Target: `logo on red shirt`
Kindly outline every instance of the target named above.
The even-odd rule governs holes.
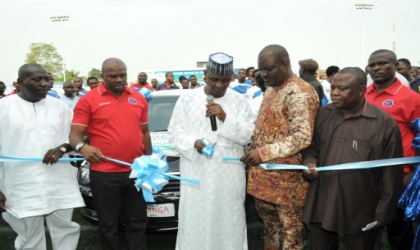
[[[388,100],[383,101],[382,106],[386,108],[389,108],[394,106],[394,101],[390,99],[386,99]]]
[[[137,100],[135,98],[131,97],[129,97],[128,100],[129,103],[134,105],[137,104]]]

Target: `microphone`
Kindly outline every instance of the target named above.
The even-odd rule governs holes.
[[[210,120],[212,131],[217,131],[217,129],[216,116],[214,115],[212,116],[210,116]],[[206,98],[207,103],[210,104],[214,102],[214,97],[210,95],[209,94]]]

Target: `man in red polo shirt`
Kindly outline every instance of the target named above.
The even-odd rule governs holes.
[[[146,249],[146,241],[144,236],[147,224],[146,205],[142,193],[137,191],[134,185],[134,179],[128,179],[132,168],[104,160],[104,156],[132,163],[134,159],[144,154],[148,155],[152,154],[151,143],[148,125],[148,107],[147,102],[141,94],[127,87],[127,80],[126,65],[120,59],[112,58],[103,61],[101,77],[104,81],[95,89],[87,93],[76,105],[70,135],[70,144],[78,151],[91,163],[90,170],[91,189],[94,198],[93,202],[97,213],[102,249],[120,249],[118,231],[117,227],[120,210],[124,211],[125,225],[125,232],[128,249]],[[89,138],[90,145],[84,144],[83,137],[86,133]]]
[[[130,88],[136,90],[138,93],[142,88],[146,88],[152,91],[154,91],[154,89],[147,81],[147,74],[144,72],[140,72],[138,76],[138,83],[133,83],[135,84],[130,85]]]
[[[365,96],[369,102],[379,107],[389,114],[397,123],[399,127],[402,136],[404,153],[404,157],[410,157],[415,156],[415,150],[411,145],[416,133],[411,129],[410,124],[413,120],[420,117],[420,96],[409,88],[403,85],[395,76],[395,72],[398,66],[398,62],[394,52],[387,50],[377,50],[370,55],[368,65],[373,82],[367,89]],[[403,211],[398,211],[396,217],[392,223],[387,226],[388,239],[392,249],[397,249],[402,250],[411,248],[414,238],[412,224],[403,220]],[[407,185],[413,173],[411,166],[404,166],[404,184]]]

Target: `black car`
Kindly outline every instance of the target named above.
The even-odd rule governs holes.
[[[167,129],[176,102],[180,95],[188,92],[191,90],[172,90],[170,91],[158,91],[152,93],[148,111],[149,124],[149,128],[153,145],[158,146],[164,149],[166,154],[169,167],[168,174],[180,176],[179,159],[179,154],[169,145],[168,140]],[[180,191],[180,184],[179,180],[169,179],[169,183],[164,186],[162,190],[154,195],[155,202],[151,203],[147,203],[147,210],[149,221],[147,231],[151,232],[177,230],[178,221],[178,214]],[[89,163],[79,167],[78,176],[78,180],[80,188],[86,207],[80,209],[82,216],[88,220],[94,222],[98,220],[96,212],[92,202],[93,198],[89,183]],[[245,202],[245,206],[247,214],[247,218],[252,215],[254,208],[254,201],[252,197],[247,195]],[[123,216],[120,216],[121,225],[124,224]],[[73,157],[80,157],[75,154]],[[79,162],[79,165],[84,164]]]

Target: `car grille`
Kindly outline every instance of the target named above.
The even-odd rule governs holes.
[[[180,188],[180,182],[179,180],[171,179],[170,177],[169,181],[170,182],[163,187],[161,192],[179,192]]]
[[[165,220],[161,218],[158,220],[154,220],[156,219],[149,218],[149,221],[147,226],[147,230],[150,231],[157,231],[172,230],[177,228],[178,226],[178,220],[172,219],[174,218]]]

